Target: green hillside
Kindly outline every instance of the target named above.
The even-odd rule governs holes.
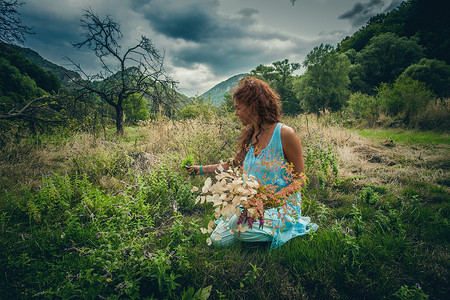
[[[228,79],[218,84],[206,92],[201,95],[201,97],[208,98],[210,99],[212,104],[215,105],[220,105],[224,100],[224,95],[227,93],[231,92],[232,88],[234,88],[243,77],[247,75],[247,73],[243,73],[245,74],[241,74],[235,75]]]
[[[415,38],[419,44],[426,49],[426,58],[442,60],[449,64],[450,62],[450,20],[447,10],[441,8],[445,2],[441,0],[410,0],[404,2],[397,8],[386,14],[379,14],[371,18],[366,25],[357,31],[354,35],[346,37],[339,45],[339,49],[343,52],[353,49],[359,52],[368,44],[373,37],[389,32],[393,33],[400,37]]]
[[[76,78],[80,78],[79,74],[73,71],[67,69],[61,66],[55,64],[43,58],[40,54],[33,50],[28,48],[24,48],[19,46],[13,45],[9,45],[9,47],[18,51],[31,61],[43,69],[57,76],[63,84],[71,79]]]
[[[0,112],[4,113],[8,112],[17,105],[22,105],[31,99],[39,97],[47,93],[57,92],[61,86],[59,79],[52,73],[45,70],[28,59],[18,51],[9,47],[8,44],[0,43]]]

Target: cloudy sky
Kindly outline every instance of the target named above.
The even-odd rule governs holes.
[[[122,48],[133,46],[142,35],[151,39],[158,50],[164,51],[167,74],[179,82],[179,91],[188,96],[200,95],[218,83],[234,75],[250,71],[260,64],[269,65],[273,62],[287,58],[292,62],[302,62],[308,52],[322,43],[328,43],[334,46],[346,36],[351,35],[367,22],[371,16],[391,10],[400,4],[403,0],[56,0],[23,0],[24,4],[20,9],[23,24],[32,27],[35,34],[28,37],[24,46],[39,52],[46,59],[57,64],[70,68],[64,57],[68,57],[80,63],[83,68],[91,74],[98,72],[99,63],[93,52],[88,49],[77,50],[71,43],[82,41],[80,21],[84,9],[90,8],[102,18],[108,15],[120,24],[123,35]]]

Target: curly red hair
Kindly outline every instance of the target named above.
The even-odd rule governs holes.
[[[251,107],[252,111],[258,115],[258,128],[260,132],[263,125],[281,122],[282,115],[280,97],[278,93],[266,82],[254,76],[245,76],[232,91],[232,96],[235,101],[246,106]],[[243,130],[238,143],[238,150],[239,156],[245,155],[251,142],[251,141],[256,129],[251,125]],[[257,143],[258,138],[258,134],[255,138]],[[238,160],[242,162],[243,158]]]

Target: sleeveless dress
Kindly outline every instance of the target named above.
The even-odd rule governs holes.
[[[247,242],[271,242],[271,250],[279,247],[292,238],[303,235],[317,230],[318,226],[310,221],[310,217],[301,217],[301,194],[298,192],[290,196],[283,207],[273,208],[265,210],[264,215],[265,222],[262,228],[259,227],[259,222],[255,222],[251,228],[244,232],[237,232],[238,224],[237,226],[238,216],[233,216],[225,220],[221,218],[211,236],[211,239],[214,244],[220,246],[230,246],[239,240]],[[255,150],[251,145],[244,160],[243,169],[246,174],[255,176],[260,184],[275,186],[277,192],[291,183],[291,179],[285,169],[286,161],[284,157],[280,133],[283,123],[278,123],[266,148],[261,151],[256,157]],[[217,235],[221,235],[221,239],[216,241]],[[234,234],[229,233],[231,229]]]

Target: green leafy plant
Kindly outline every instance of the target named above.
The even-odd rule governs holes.
[[[183,168],[187,166],[189,166],[193,164],[194,156],[192,155],[190,155],[186,157],[182,160],[181,167],[182,168]]]
[[[361,238],[361,236],[363,232],[365,224],[365,222],[363,221],[361,212],[356,205],[353,205],[353,208],[351,214],[353,218],[352,221],[353,228],[355,235],[357,238]]]
[[[305,164],[306,174],[313,185],[322,189],[324,189],[326,185],[333,185],[338,176],[338,162],[335,150],[330,142],[325,140],[323,136],[318,132],[314,132],[306,137],[304,145],[306,154],[305,155]]]
[[[240,282],[240,287],[242,288],[246,286],[254,285],[256,280],[257,280],[260,275],[259,272],[263,269],[259,267],[255,264],[254,266],[251,262],[250,265],[252,268],[252,269],[248,271],[245,275],[244,279]]]
[[[429,297],[422,289],[417,283],[415,286],[410,287],[406,285],[403,285],[392,295],[399,299],[404,300],[411,300],[409,299],[419,300],[428,299]]]
[[[204,300],[208,299],[211,293],[212,286],[211,285],[204,288],[201,288],[196,291],[195,290],[193,287],[189,287],[189,289],[183,293],[181,300]]]
[[[372,205],[377,203],[380,199],[380,197],[378,193],[374,191],[373,186],[366,186],[361,193],[361,197],[360,195],[362,201]]]

